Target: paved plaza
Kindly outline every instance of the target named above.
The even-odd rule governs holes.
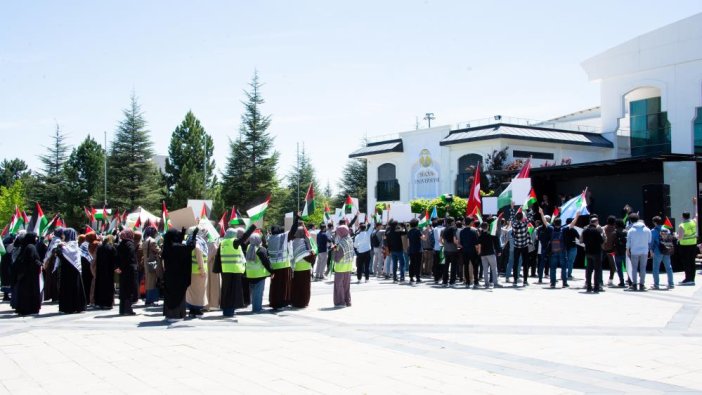
[[[247,393],[325,393],[329,394],[396,393],[702,393],[702,287],[678,287],[672,291],[629,292],[616,288],[600,294],[586,294],[582,288],[584,272],[576,270],[572,289],[548,289],[548,285],[497,289],[438,288],[431,283],[395,285],[390,281],[371,279],[369,283],[352,284],[353,308],[332,308],[332,282],[314,282],[310,308],[255,315],[241,312],[235,321],[222,318],[219,311],[207,313],[204,318],[168,323],[163,320],[159,309],[137,305],[137,317],[118,317],[117,309],[73,315],[58,314],[56,305],[44,305],[39,316],[20,318],[12,314],[7,303],[0,304],[0,393]]]

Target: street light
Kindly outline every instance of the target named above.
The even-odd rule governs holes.
[[[424,119],[428,121],[428,127],[431,128],[431,120],[435,119],[434,114],[435,113],[426,113]]]

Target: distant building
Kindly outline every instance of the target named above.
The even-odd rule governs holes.
[[[155,154],[152,159],[156,165],[162,173],[165,173],[166,158],[167,160],[168,156],[166,155],[161,155]]]
[[[532,180],[537,193],[550,195],[553,201],[558,194],[577,194],[583,186],[589,186],[592,193],[591,205],[602,214],[617,214],[626,202],[643,211],[646,220],[657,214],[678,217],[683,210],[692,210],[690,198],[699,194],[701,168],[697,154],[702,156],[702,13],[637,37],[584,61],[582,65],[590,80],[601,82],[601,105],[544,121],[517,119],[499,115],[486,119],[400,133],[396,135],[369,139],[367,146],[350,153],[350,158],[365,158],[368,162],[368,210],[372,211],[377,201],[407,201],[418,198],[433,198],[445,192],[467,197],[469,186],[466,181],[471,175],[467,169],[495,151],[509,146],[507,162],[532,157]]]

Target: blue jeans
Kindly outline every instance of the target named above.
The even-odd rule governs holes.
[[[547,253],[543,253],[538,255],[538,262],[537,271],[539,282],[541,282],[543,278],[545,265],[547,260],[549,259]]]
[[[152,289],[146,290],[146,297],[145,302],[146,304],[155,303],[159,301],[159,288],[156,288]]]
[[[505,273],[505,277],[508,278],[512,275],[514,260],[514,249],[512,245],[510,243],[508,261],[506,267]],[[518,269],[518,273],[521,273],[520,269],[519,271]]]
[[[550,280],[550,284],[555,286],[556,282],[556,271],[558,266],[561,265],[561,278],[563,285],[567,284],[567,276],[568,268],[564,250],[556,253],[551,253],[549,260],[550,272],[549,270]]]
[[[252,307],[252,312],[257,313],[262,311],[262,303],[263,295],[265,287],[265,278],[264,278],[254,283],[249,282],[251,299]]]
[[[577,247],[571,247],[573,248],[568,248],[566,251],[566,255],[568,274],[567,272],[569,278],[570,276],[571,278],[575,260],[577,255]]]
[[[660,263],[663,262],[667,275],[668,285],[669,287],[674,286],[673,275],[671,264],[671,259],[670,255],[664,255],[659,252],[655,252],[653,258],[653,271],[654,285],[657,286],[659,285],[659,279]]]
[[[619,285],[624,285],[624,276],[623,274],[625,270],[626,272],[626,256],[624,255],[615,255],[614,260],[616,268],[617,273],[619,278]]]
[[[391,254],[393,265],[393,279],[397,279],[398,260],[399,262],[400,274],[400,278],[404,281],[405,273],[405,266],[406,262],[403,252],[391,252]]]

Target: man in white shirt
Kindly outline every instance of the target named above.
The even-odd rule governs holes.
[[[362,277],[365,275],[365,282],[368,282],[369,278],[371,253],[371,236],[374,230],[367,224],[362,222],[354,238],[354,248],[356,249],[357,283],[360,283]]]

